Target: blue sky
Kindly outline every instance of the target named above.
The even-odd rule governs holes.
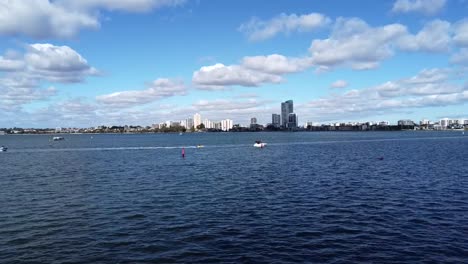
[[[292,99],[301,124],[307,121],[322,123],[341,121],[389,121],[393,123],[400,119],[438,119],[444,117],[466,117],[468,96],[467,70],[468,58],[468,1],[461,0],[315,1],[298,1],[116,0],[0,0],[0,127],[84,127],[100,125],[143,125],[187,118],[198,112],[205,118],[215,121],[227,118],[233,119],[234,123],[247,124],[252,116],[257,118],[261,124],[271,122],[271,113],[280,113],[280,102]]]

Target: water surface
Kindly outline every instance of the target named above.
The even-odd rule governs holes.
[[[0,263],[156,263],[181,262],[186,263],[253,262],[260,263],[313,262],[337,263],[346,262],[402,263],[415,262],[465,262],[468,255],[468,138],[458,132],[316,132],[312,133],[208,133],[125,135],[65,135],[65,140],[53,142],[50,135],[0,136],[0,145],[9,146],[8,152],[0,153]],[[252,148],[253,143],[257,138],[269,143],[265,149]],[[181,158],[181,147],[185,148],[186,158]]]

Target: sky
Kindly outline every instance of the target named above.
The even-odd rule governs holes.
[[[272,113],[281,114],[280,103],[291,99],[300,124],[358,121],[387,121],[394,124],[401,119],[414,119],[468,118],[468,0],[330,0],[326,1],[312,0],[250,0],[226,1],[204,0],[0,0],[0,127],[88,127],[100,125],[144,125],[186,119],[197,113],[213,121],[229,118],[236,124],[248,125],[252,116],[261,124],[270,123]]]

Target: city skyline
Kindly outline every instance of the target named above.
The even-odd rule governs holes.
[[[395,124],[401,119],[420,120],[462,119],[467,117],[468,81],[468,5],[466,1],[429,0],[355,1],[278,1],[272,6],[269,1],[231,2],[176,0],[117,0],[113,1],[41,0],[0,1],[0,127],[84,127],[112,124],[148,125],[169,120],[185,120],[196,113],[201,114],[200,124],[206,120],[233,120],[235,124],[249,125],[254,116],[258,124],[272,123],[273,114],[280,114],[279,103],[290,99],[294,101],[294,114],[300,125],[310,122],[322,123],[372,121],[386,121]]]

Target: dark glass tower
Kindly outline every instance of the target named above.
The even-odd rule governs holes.
[[[289,114],[293,113],[294,112],[293,107],[293,101],[291,100],[289,100],[282,103],[281,104],[281,123],[282,127],[287,128],[287,126],[289,119]]]

